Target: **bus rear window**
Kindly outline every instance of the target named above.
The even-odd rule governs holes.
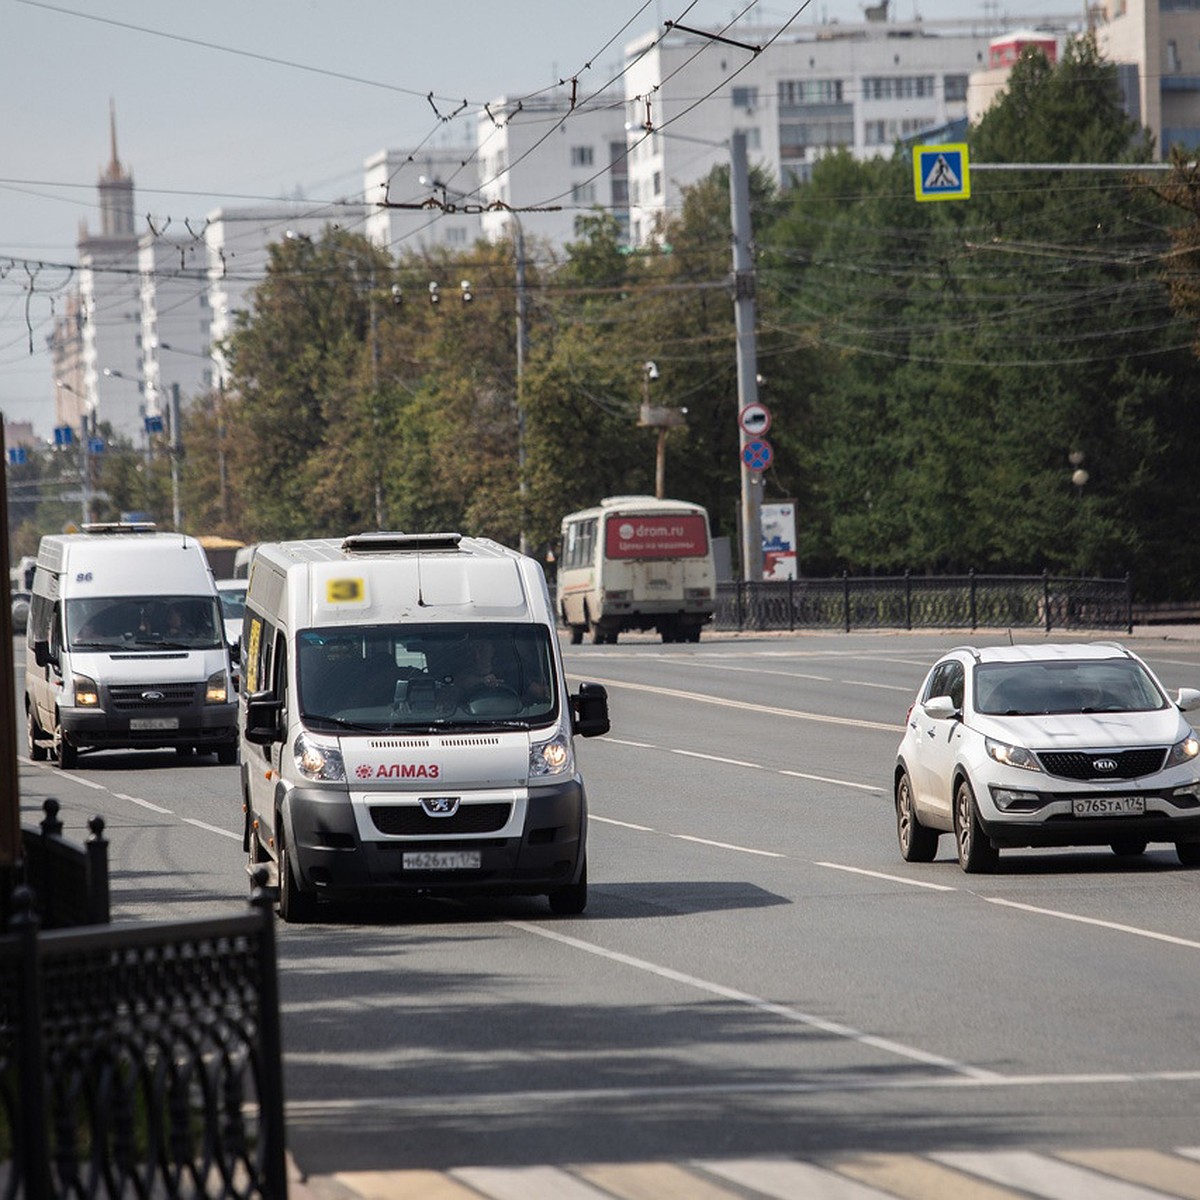
[[[648,559],[698,557],[707,555],[708,547],[706,518],[699,514],[663,514],[642,516],[613,514],[607,518],[605,530],[605,556],[611,559]]]

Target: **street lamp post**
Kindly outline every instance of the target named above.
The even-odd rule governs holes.
[[[665,495],[665,452],[667,435],[670,429],[686,426],[686,408],[670,408],[660,405],[653,405],[650,400],[650,383],[659,379],[660,375],[657,365],[652,361],[647,361],[643,366],[642,401],[638,423],[639,427],[657,429],[655,469],[655,497],[662,500]]]
[[[763,486],[762,471],[751,467],[746,448],[752,437],[741,425],[740,414],[748,407],[758,405],[756,327],[756,274],[753,260],[748,157],[745,131],[735,131],[727,142],[694,137],[651,127],[648,123],[640,126],[626,125],[628,134],[641,130],[646,137],[651,135],[727,149],[730,156],[730,195],[733,242],[732,285],[735,313],[741,492],[740,519],[740,547],[743,580],[754,582],[763,580],[763,564],[761,508]]]
[[[755,273],[751,248],[752,233],[750,211],[749,173],[745,132],[737,131],[732,136],[730,181],[733,234],[733,279],[737,357],[738,400],[739,412],[758,403],[756,339]],[[752,470],[744,451],[751,437],[743,427],[740,432],[741,468],[741,511],[743,580],[758,582],[763,578],[763,556],[761,518],[762,472]]]
[[[91,524],[93,517],[92,445],[95,435],[96,418],[95,409],[88,405],[86,399],[64,380],[55,380],[57,387],[78,397],[82,402],[79,415],[80,423],[79,467],[80,481],[81,520],[83,524]]]

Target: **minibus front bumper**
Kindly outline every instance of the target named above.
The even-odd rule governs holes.
[[[523,828],[514,836],[500,815],[492,822],[499,826],[496,837],[483,828],[476,834],[453,833],[454,821],[445,822],[446,837],[419,830],[402,836],[361,837],[348,793],[328,788],[299,786],[289,790],[285,803],[286,840],[303,884],[321,894],[368,892],[460,892],[483,891],[536,894],[577,881],[584,860],[587,819],[583,782],[575,778],[555,785],[527,789]],[[488,819],[465,802],[460,811],[478,826],[488,824]]]

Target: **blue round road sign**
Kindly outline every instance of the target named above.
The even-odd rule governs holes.
[[[741,455],[744,463],[750,470],[761,471],[770,466],[773,458],[773,450],[769,442],[764,439],[760,438],[747,441],[742,448]]]

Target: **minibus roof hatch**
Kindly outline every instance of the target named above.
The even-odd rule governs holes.
[[[342,551],[350,553],[415,552],[441,550],[457,550],[463,535],[456,532],[444,532],[409,534],[397,531],[377,531],[348,536],[342,543]]]

